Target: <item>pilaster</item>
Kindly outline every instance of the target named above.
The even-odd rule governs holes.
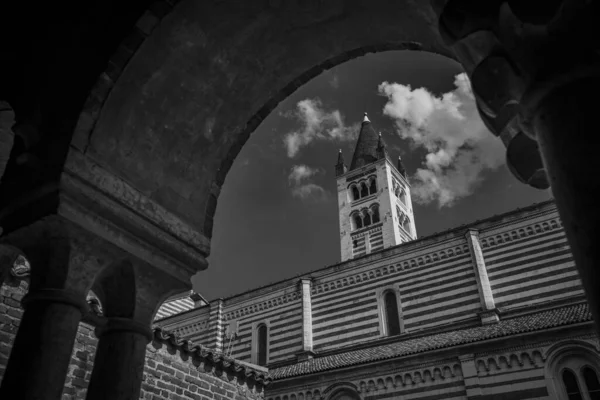
[[[307,278],[302,278],[300,282],[302,297],[302,329],[303,351],[297,355],[299,360],[308,359],[314,355],[313,348],[312,314],[311,295],[311,279]]]
[[[218,299],[210,303],[209,325],[209,329],[211,333],[210,340],[207,346],[219,351],[223,351],[223,299]]]
[[[466,354],[459,356],[459,359],[461,366],[467,399],[471,400],[479,398],[482,394],[482,393],[475,363],[475,358],[474,354]]]
[[[476,279],[482,309],[482,313],[480,313],[482,324],[486,324],[498,322],[499,318],[497,313],[493,296],[481,247],[478,231],[474,229],[468,229],[465,235],[469,248]]]

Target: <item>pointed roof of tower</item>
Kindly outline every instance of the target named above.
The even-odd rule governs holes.
[[[364,116],[351,164],[350,171],[376,161],[378,160],[377,150],[379,142],[379,135],[375,132],[366,112]]]
[[[345,161],[343,156],[342,149],[339,149],[337,165],[341,165],[345,164]]]
[[[379,139],[377,147],[377,155],[379,159],[386,158],[388,158],[386,144],[382,136],[381,132],[379,132]]]
[[[404,165],[400,156],[398,156],[397,168],[400,173],[405,177],[407,177],[406,170],[406,169]]]

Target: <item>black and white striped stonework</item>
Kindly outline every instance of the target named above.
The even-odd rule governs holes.
[[[194,309],[194,301],[190,298],[187,293],[180,297],[167,300],[160,307],[155,317],[156,321],[157,320],[189,310]]]
[[[178,316],[166,318],[171,324],[182,336],[208,346],[229,346],[229,341],[224,338],[224,328],[231,321],[238,321],[238,336],[231,342],[232,356],[242,361],[256,362],[256,332],[261,323],[267,326],[267,365],[281,365],[294,362],[303,348],[303,307],[299,278],[310,281],[310,310],[312,325],[305,327],[312,334],[311,347],[316,353],[344,351],[348,348],[369,346],[370,342],[378,343],[386,338],[383,302],[384,293],[394,292],[398,300],[398,311],[402,326],[397,340],[402,343],[403,335],[429,335],[439,331],[448,331],[486,324],[481,313],[490,290],[493,298],[492,306],[500,309],[500,321],[504,312],[527,313],[546,305],[557,306],[582,299],[583,291],[554,203],[547,202],[465,226],[384,249],[297,277],[272,284],[222,300],[222,313],[217,313],[211,301],[210,317],[206,307],[191,311],[184,321]],[[379,249],[381,238],[374,233],[369,238],[371,249]],[[477,278],[489,280],[489,286],[479,285]],[[221,315],[220,323],[214,321]]]
[[[407,332],[424,329],[473,317],[479,307],[477,286],[468,253],[463,252],[452,257],[415,268],[403,268],[401,262],[399,268],[385,268],[385,272],[373,264],[352,272],[357,276],[351,280],[342,281],[342,286],[331,288],[326,280],[321,286],[327,286],[327,291],[312,295],[313,325],[313,333],[316,350],[323,350],[362,342],[380,336],[377,297],[377,290],[383,287],[394,287],[399,289],[404,327]],[[393,261],[404,261],[407,257],[400,257]]]
[[[302,349],[302,306],[300,297],[298,293],[294,293],[293,298],[280,305],[269,309],[263,309],[239,318],[239,334],[232,344],[232,356],[243,361],[250,361],[252,358],[252,331],[255,326],[260,323],[266,323],[268,327],[269,338],[268,343],[268,359],[269,363],[280,361],[292,357]]]
[[[551,215],[522,227],[511,227],[482,236],[481,241],[491,287],[497,308],[507,309],[550,302],[584,294],[569,246],[557,215]]]

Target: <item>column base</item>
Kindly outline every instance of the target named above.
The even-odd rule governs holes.
[[[296,354],[296,357],[297,361],[306,361],[314,358],[314,357],[316,353],[311,350],[304,350]]]
[[[498,323],[500,319],[499,315],[499,311],[496,307],[496,309],[482,311],[477,314],[480,316],[482,325],[486,325]]]

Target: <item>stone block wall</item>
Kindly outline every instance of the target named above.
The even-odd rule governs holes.
[[[223,358],[218,354],[203,348],[195,347],[159,329],[155,334],[155,340],[148,345],[141,394],[140,398],[146,400],[241,400],[245,399],[260,400],[264,398],[264,382],[261,371],[256,371],[246,364]],[[98,340],[94,333],[94,328],[90,323],[82,322],[79,327],[63,392],[63,400],[74,400],[85,399],[87,387],[92,373],[95,354]],[[0,385],[23,311],[19,302],[27,291],[28,285],[26,281],[18,281],[11,278],[0,289]]]

